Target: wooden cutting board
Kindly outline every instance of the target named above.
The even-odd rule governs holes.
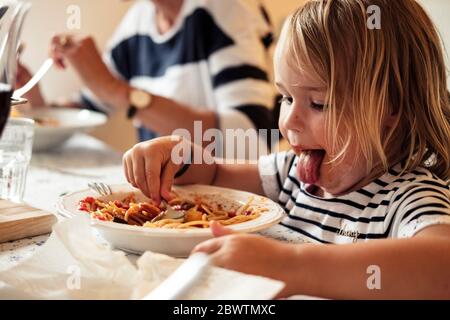
[[[25,204],[14,203],[6,200],[0,200],[0,243],[24,238],[34,236],[50,233],[53,225],[57,220],[56,215],[29,206]]]

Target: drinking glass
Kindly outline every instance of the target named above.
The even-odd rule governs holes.
[[[2,135],[0,139],[0,198],[20,203],[22,201],[25,189],[27,172],[31,158],[34,132],[34,121],[30,119],[20,118],[8,119]]]

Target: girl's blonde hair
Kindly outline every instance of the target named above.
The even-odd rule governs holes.
[[[367,163],[367,171],[374,176],[386,171],[395,164],[401,162],[404,171],[410,171],[419,166],[425,166],[441,179],[448,179],[450,175],[450,96],[447,90],[446,72],[441,41],[431,20],[420,5],[412,0],[314,0],[308,2],[292,15],[284,31],[287,46],[283,49],[288,55],[288,63],[299,71],[311,68],[327,86],[327,137],[337,151],[332,161],[341,159],[350,145],[355,143],[360,154]],[[372,8],[378,9],[381,29],[370,28]],[[385,127],[386,119],[392,120],[389,126]],[[345,135],[337,136],[337,130]]]

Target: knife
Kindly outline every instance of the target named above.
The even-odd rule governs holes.
[[[174,300],[182,298],[201,278],[207,269],[210,262],[209,255],[202,253],[195,253],[182,263],[182,265],[177,269],[165,280],[161,284],[148,294],[141,299],[143,300]]]

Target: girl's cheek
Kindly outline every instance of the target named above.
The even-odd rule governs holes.
[[[286,129],[284,125],[284,123],[283,119],[280,114],[279,120],[278,122],[278,126],[280,131],[284,138],[287,138],[286,135],[287,130]]]

